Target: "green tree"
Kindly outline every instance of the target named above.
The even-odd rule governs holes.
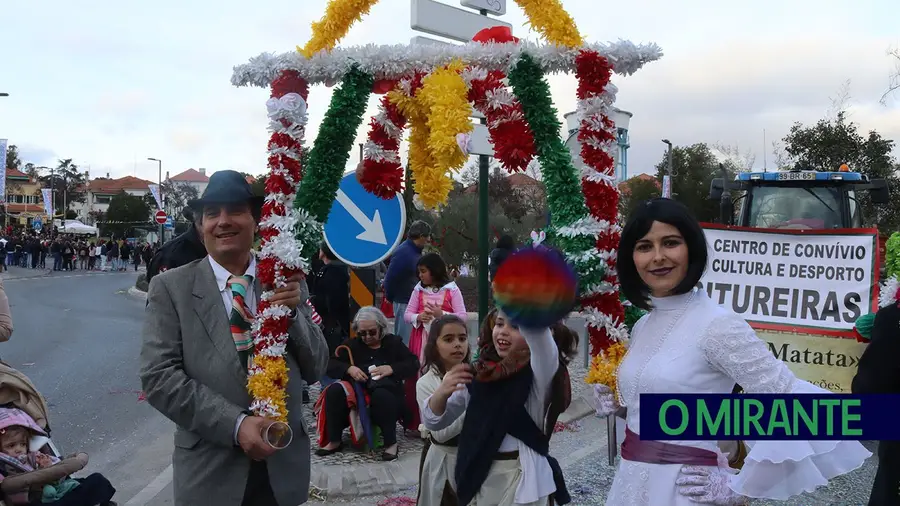
[[[101,235],[107,236],[124,237],[129,229],[137,225],[145,223],[149,223],[149,218],[150,208],[144,198],[140,196],[131,195],[122,190],[121,192],[112,198],[106,212],[106,218],[109,222],[104,224],[101,231]]]
[[[784,150],[795,167],[811,170],[836,171],[844,162],[853,170],[867,175],[870,179],[881,178],[887,180],[891,195],[891,203],[883,206],[874,206],[865,191],[857,196],[865,217],[880,229],[882,233],[890,234],[900,228],[900,168],[892,155],[894,141],[884,138],[875,130],[869,131],[867,135],[861,134],[857,125],[847,119],[845,114],[842,110],[832,118],[819,120],[815,125],[806,126],[798,122],[793,125],[788,135],[783,139]]]
[[[189,182],[167,180],[162,183],[161,188],[165,204],[166,212],[177,219],[188,202],[199,197],[199,193],[197,188]],[[149,204],[156,206],[155,200],[150,194],[149,199]]]
[[[622,183],[620,190],[619,211],[626,219],[642,202],[661,196],[661,183],[658,179],[652,178],[634,177]]]
[[[672,178],[673,199],[683,203],[691,210],[696,218],[702,222],[713,222],[718,221],[720,203],[709,199],[710,184],[713,178],[722,177],[718,166],[722,163],[729,169],[729,177],[733,177],[734,166],[729,162],[721,162],[705,142],[686,147],[673,147],[672,151],[674,176]],[[657,173],[657,179],[661,181],[667,170],[667,154],[664,154],[660,162],[656,165]]]
[[[22,165],[22,161],[20,157],[19,151],[17,146],[13,144],[9,144],[7,147],[6,158],[6,170],[20,170]]]
[[[62,214],[63,210],[67,210],[73,202],[84,202],[86,197],[85,189],[87,185],[86,173],[80,171],[78,166],[74,164],[72,159],[60,159],[56,168],[49,173],[39,178],[44,188],[54,188],[54,208],[58,214]]]

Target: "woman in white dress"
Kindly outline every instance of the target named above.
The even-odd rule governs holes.
[[[422,426],[422,432],[426,442],[422,452],[422,458],[418,491],[417,506],[456,506],[456,499],[454,474],[459,434],[463,428],[464,414],[443,430],[429,431]],[[427,400],[439,387],[447,371],[461,364],[469,364],[471,353],[465,321],[453,314],[445,314],[432,322],[424,348],[423,372],[416,385],[416,398],[422,411]]]
[[[707,264],[707,245],[702,228],[683,205],[667,198],[647,201],[632,214],[623,231],[618,254],[618,270],[622,293],[635,305],[650,311],[635,324],[628,350],[617,372],[618,397],[614,398],[607,386],[595,386],[598,414],[604,417],[625,407],[626,437],[621,450],[622,456],[606,505],[611,506],[677,506],[701,503],[727,506],[746,504],[750,498],[785,499],[827,484],[830,479],[860,467],[871,454],[857,441],[773,441],[747,442],[750,449],[740,473],[730,469],[716,441],[641,441],[639,395],[643,393],[731,393],[736,383],[747,393],[831,393],[798,378],[770,350],[741,317],[710,299],[705,292],[696,288]]]

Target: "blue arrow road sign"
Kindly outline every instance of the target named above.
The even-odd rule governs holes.
[[[406,211],[403,199],[399,193],[387,201],[367,192],[357,180],[354,172],[342,177],[341,182],[324,228],[324,239],[338,259],[351,266],[358,267],[365,267],[377,264],[389,256],[402,240],[405,227]]]

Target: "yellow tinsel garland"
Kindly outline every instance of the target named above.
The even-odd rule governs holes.
[[[616,342],[592,359],[590,369],[584,381],[590,384],[600,384],[605,385],[610,388],[615,398],[617,398],[617,384],[616,380],[617,370],[626,352],[625,345],[621,342]]]
[[[329,0],[325,14],[319,21],[312,23],[312,37],[303,48],[297,47],[298,52],[302,53],[305,57],[310,58],[316,53],[324,49],[329,51],[334,48],[337,44],[346,34],[354,23],[361,20],[364,15],[368,14],[371,7],[378,3],[378,0]]]
[[[552,44],[571,48],[583,45],[583,40],[573,19],[563,7],[559,0],[516,0],[516,2],[524,12],[530,24]]]
[[[288,371],[285,361],[282,357],[274,357],[263,355],[255,355],[252,360],[253,366],[261,368],[263,373],[250,375],[248,381],[248,389],[253,399],[269,399],[273,408],[277,411],[278,415],[274,420],[288,423],[287,416],[286,395],[285,388],[288,382]]]
[[[462,61],[456,60],[444,67],[436,69],[423,80],[422,88],[417,92],[416,97],[423,110],[428,111],[427,121],[429,130],[428,148],[438,167],[443,170],[460,170],[469,156],[461,150],[456,136],[461,133],[469,133],[474,129],[471,122],[472,108],[468,100],[468,88],[461,74],[464,67]]]
[[[425,88],[423,80],[423,87],[416,92],[415,96],[410,96],[399,88],[388,93],[390,100],[408,120],[410,125],[409,150],[409,163],[413,181],[413,188],[425,208],[433,209],[446,202],[454,184],[448,173],[450,160],[438,160],[435,156],[435,146],[441,146],[438,150],[445,150],[448,145],[446,138],[450,137],[450,129],[440,121],[434,122],[430,119],[435,116],[435,111],[429,108],[428,104],[435,104],[446,100],[429,96],[429,92],[422,94]],[[445,80],[439,79],[431,85],[432,92],[445,93]],[[443,141],[433,142],[437,137],[432,131],[432,125],[445,132]],[[452,133],[453,147],[458,153],[463,154],[456,142],[456,133]],[[465,113],[467,125],[471,129],[468,113]],[[471,107],[464,97],[466,107]]]

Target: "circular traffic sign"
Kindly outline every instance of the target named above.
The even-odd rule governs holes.
[[[159,224],[165,224],[167,220],[167,216],[164,210],[158,210],[155,214],[155,221]]]

